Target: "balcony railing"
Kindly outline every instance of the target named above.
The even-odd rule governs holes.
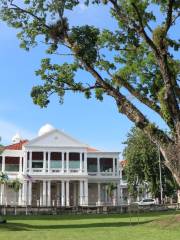
[[[101,172],[100,174],[103,176],[113,176],[113,172]]]
[[[43,168],[32,168],[31,171],[35,173],[38,173],[43,172]]]
[[[97,176],[98,174],[98,172],[88,172],[88,175],[91,176]]]
[[[62,172],[62,169],[60,168],[51,168],[50,171],[52,173],[58,173]]]
[[[118,174],[116,171],[115,173],[111,172],[88,172],[88,175],[91,176],[118,176]]]
[[[55,173],[53,174],[60,173],[64,173],[62,174],[66,173],[66,174],[70,173],[74,174],[83,173],[85,172],[84,169],[80,170],[82,169],[74,168],[64,169],[64,170],[63,172],[62,168],[50,168],[49,172],[47,167],[45,170],[45,173],[53,173],[51,174]],[[33,168],[30,170],[29,171],[29,167],[26,171],[28,172],[35,173],[43,173],[44,171],[44,169],[42,168]]]

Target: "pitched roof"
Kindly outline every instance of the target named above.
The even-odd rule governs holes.
[[[56,129],[49,131],[42,135],[30,140],[26,146],[27,147],[39,146],[44,147],[80,147],[87,148],[88,146],[88,145],[83,143],[60,130]]]
[[[23,145],[29,141],[27,140],[22,140],[18,143],[12,144],[4,147],[4,150],[7,150],[5,149],[10,150],[22,150]]]

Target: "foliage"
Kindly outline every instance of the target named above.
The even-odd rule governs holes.
[[[8,182],[9,178],[7,174],[2,172],[0,172],[0,184],[6,184]]]
[[[19,190],[22,186],[22,184],[18,178],[14,179],[15,180],[10,180],[7,174],[2,172],[0,172],[0,185],[2,184],[6,185],[7,183],[7,186],[11,188],[16,192],[20,191]]]
[[[149,190],[155,198],[160,196],[160,186],[159,163],[159,152],[157,146],[149,140],[142,130],[133,127],[127,137],[126,146],[123,153],[124,157],[127,161],[127,164],[125,168],[125,172],[127,176],[128,186],[130,191],[133,195],[137,195],[138,185],[142,187],[139,188],[143,188],[148,185]],[[162,181],[163,187],[163,192],[165,196],[172,196],[176,189],[177,185],[171,173],[164,163],[164,159],[162,155],[161,156]]]
[[[112,182],[110,182],[107,186],[107,194],[111,199],[112,201],[114,190],[118,189],[117,188],[116,184]]]
[[[100,11],[106,5],[106,9],[110,11],[112,18],[117,24],[112,28],[101,29],[91,25],[77,26],[70,26],[67,13],[74,10],[83,1],[75,0],[54,0],[50,1],[34,0],[25,0],[20,2],[13,0],[0,0],[0,18],[10,26],[18,30],[17,36],[20,41],[20,47],[28,51],[32,48],[43,42],[47,46],[46,53],[50,55],[50,58],[42,59],[41,68],[35,73],[42,78],[42,84],[38,86],[34,86],[31,93],[33,101],[41,107],[47,107],[50,101],[51,94],[57,94],[59,98],[59,102],[63,103],[64,96],[68,91],[81,92],[89,99],[94,94],[97,99],[102,101],[105,94],[112,97],[115,101],[119,112],[125,115],[148,135],[149,138],[161,146],[161,150],[166,160],[166,164],[176,178],[180,186],[180,142],[180,113],[179,109],[180,95],[180,62],[176,53],[180,47],[180,43],[179,39],[173,37],[172,33],[178,25],[180,4],[180,0],[165,0],[161,1],[151,0],[84,0],[87,7],[94,4],[99,7]],[[156,126],[154,126],[154,131],[149,131],[153,123],[145,115],[137,103],[139,101],[149,109],[153,110],[167,125],[172,134],[170,136]],[[60,65],[59,62],[52,62],[52,53],[61,56],[67,55],[72,58]],[[77,79],[77,75],[79,70],[88,72],[94,78]],[[157,12],[152,10],[157,8]],[[129,93],[133,98],[129,98]],[[134,97],[138,101],[133,101]]]
[[[8,187],[11,188],[16,192],[18,192],[20,188],[21,190],[22,186],[22,183],[18,180],[20,179],[15,178],[17,179],[8,182]]]

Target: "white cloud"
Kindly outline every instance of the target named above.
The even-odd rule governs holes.
[[[85,4],[81,3],[78,5],[78,8],[82,11],[84,11],[88,9],[88,8]]]
[[[18,132],[22,137],[24,139],[31,139],[35,137],[36,135],[36,134],[32,132],[27,130],[24,128],[18,126],[8,121],[7,121],[0,119],[0,135],[2,142],[2,144],[10,144],[11,142],[12,137]]]

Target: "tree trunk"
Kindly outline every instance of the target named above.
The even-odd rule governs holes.
[[[176,144],[170,144],[167,146],[166,147],[162,146],[160,148],[164,158],[165,158],[165,164],[171,172],[176,181],[180,188],[180,144],[178,143]]]
[[[173,176],[180,188],[180,123],[179,121],[176,125],[175,132],[173,139],[172,139],[164,132],[159,129],[155,126],[150,124],[146,127],[145,127],[142,125],[137,126],[140,127],[147,135],[150,139],[152,141],[158,146],[160,146],[160,150],[165,160],[165,164],[171,172]]]

